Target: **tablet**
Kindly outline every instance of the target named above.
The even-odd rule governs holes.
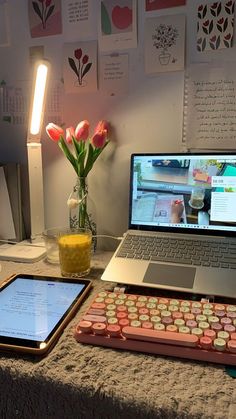
[[[80,304],[85,297],[91,287],[91,281],[84,279],[60,278],[45,276],[23,274],[19,274],[2,283],[0,290],[0,350],[11,350],[36,354],[45,354],[56,342],[66,325],[75,314]]]

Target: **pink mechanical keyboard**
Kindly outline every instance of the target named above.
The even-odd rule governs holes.
[[[86,313],[78,324],[75,331],[75,337],[78,342],[102,346],[177,357],[232,365],[236,365],[236,304],[212,303],[205,300],[197,301],[160,297],[104,291],[97,294]]]

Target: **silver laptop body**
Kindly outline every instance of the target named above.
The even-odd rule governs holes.
[[[144,286],[188,292],[211,296],[219,295],[221,296],[236,297],[236,154],[219,152],[220,153],[168,154],[135,154],[131,155],[130,179],[129,228],[109,263],[102,276],[102,280],[124,284]]]

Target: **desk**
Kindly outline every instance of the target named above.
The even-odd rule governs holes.
[[[0,417],[6,419],[87,419],[91,418],[100,419],[153,419],[157,418],[166,419],[190,418],[199,419],[236,419],[236,380],[227,375],[223,366],[193,362],[151,355],[78,344],[73,337],[73,329],[97,292],[101,290],[110,288],[112,285],[99,280],[102,270],[111,256],[111,253],[98,253],[93,259],[93,290],[75,317],[67,327],[56,345],[46,357],[40,359],[33,356],[24,356],[0,352]],[[0,281],[14,272],[51,275],[60,276],[59,266],[50,265],[43,261],[32,264],[25,264],[1,261]]]

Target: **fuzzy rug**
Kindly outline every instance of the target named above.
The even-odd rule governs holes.
[[[236,419],[236,381],[227,374],[223,366],[181,360],[159,356],[96,347],[77,343],[73,336],[73,331],[82,314],[98,291],[112,286],[99,280],[104,265],[112,254],[96,255],[93,261],[93,269],[90,276],[93,280],[93,289],[77,314],[67,327],[56,345],[46,357],[42,358],[0,352],[0,418],[45,419],[49,418],[66,419],[108,418],[121,419],[137,418],[144,419],[178,419],[182,418],[207,419]],[[60,276],[59,267],[41,261],[34,264],[25,264],[9,262],[1,262],[0,281],[13,273],[30,273]]]

